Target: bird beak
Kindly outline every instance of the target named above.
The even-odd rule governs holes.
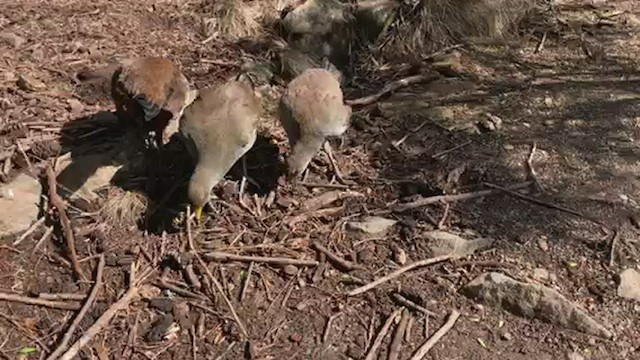
[[[195,212],[196,219],[198,224],[200,224],[201,220],[203,207],[196,207]]]

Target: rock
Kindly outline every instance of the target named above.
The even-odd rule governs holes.
[[[425,234],[428,241],[427,246],[431,252],[431,257],[447,255],[451,255],[455,258],[459,258],[468,256],[479,250],[488,248],[493,244],[493,240],[488,238],[480,238],[472,240],[467,240],[457,235],[443,231],[432,231]]]
[[[284,273],[290,276],[292,276],[296,275],[298,270],[296,266],[292,265],[285,265],[283,269]]]
[[[396,10],[399,5],[399,2],[392,0],[366,0],[362,1],[358,1],[355,14],[356,24],[355,26],[364,33],[365,37],[370,41],[374,41],[384,29],[391,17],[394,16]]]
[[[0,239],[11,236],[26,230],[37,220],[42,189],[40,182],[36,179],[24,173],[18,175],[14,180],[7,184],[0,187],[0,193],[4,194],[0,198]]]
[[[550,278],[550,274],[546,269],[542,268],[537,268],[533,270],[533,279],[539,281],[543,281],[541,282],[548,281]]]
[[[387,232],[387,231],[398,222],[396,220],[388,219],[382,217],[374,216],[364,217],[361,221],[347,222],[347,228],[351,230],[370,235],[382,235]]]
[[[553,107],[554,102],[552,98],[550,97],[545,97],[544,102],[545,106],[550,107],[548,108]]]
[[[24,44],[26,40],[23,38],[13,33],[9,32],[3,32],[1,33],[0,34],[0,40],[15,48],[19,48],[20,47]]]
[[[633,300],[640,301],[640,273],[633,269],[626,269],[619,274],[619,284],[617,289],[617,293],[620,297]]]
[[[77,114],[83,111],[84,109],[84,105],[78,100],[74,98],[70,98],[72,99],[67,99],[68,108],[73,114]]]
[[[18,77],[16,84],[19,88],[25,91],[34,92],[46,89],[46,85],[41,81],[29,75],[20,74]]]
[[[545,322],[572,330],[579,331],[590,335],[608,338],[612,338],[612,333],[588,315],[588,313],[556,291],[539,284],[531,284],[518,281],[500,273],[493,272],[480,275],[460,290],[467,296],[478,299],[489,305],[502,308],[517,315],[527,318],[535,318]]]
[[[485,113],[485,119],[481,120],[478,124],[481,130],[488,131],[496,131],[501,129],[502,128],[503,120],[499,117],[489,113]]]
[[[502,340],[509,341],[511,341],[513,339],[513,335],[510,333],[506,331],[503,331],[500,336]]]
[[[346,6],[339,1],[335,0],[308,0],[287,13],[282,21],[282,23],[286,31],[291,34],[313,34],[318,36],[327,34],[331,32],[335,23],[342,23],[346,22],[345,12]]]
[[[537,242],[539,247],[542,251],[547,252],[549,251],[549,247],[548,243],[546,239],[541,237],[542,238],[539,238]]]
[[[156,342],[160,341],[167,335],[172,331],[171,329],[174,324],[174,319],[172,314],[165,314],[154,323],[149,331],[146,336],[147,340],[151,342]]]
[[[396,263],[400,265],[405,265],[407,262],[407,255],[405,251],[401,248],[397,246],[393,246],[393,258]]]
[[[570,360],[584,360],[584,357],[578,353],[577,352],[567,353],[567,359]]]

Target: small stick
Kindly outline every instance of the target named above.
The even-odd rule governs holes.
[[[35,253],[44,242],[48,240],[51,236],[54,230],[54,227],[52,226],[48,226],[45,232],[39,240],[34,247],[33,252]]]
[[[610,249],[609,266],[612,267],[614,266],[616,251],[616,246],[619,240],[620,235],[620,231],[615,231],[612,239]]]
[[[403,339],[407,326],[409,320],[411,316],[408,310],[404,309],[402,312],[402,315],[391,343],[390,346],[388,355],[387,360],[398,360],[400,351],[402,345]]]
[[[451,206],[450,203],[445,203],[445,208],[441,219],[438,223],[437,225],[437,229],[443,229],[445,225],[446,220],[448,219],[450,207]]]
[[[208,298],[203,295],[197,294],[188,290],[182,288],[169,283],[168,283],[162,279],[161,280],[154,284],[156,286],[160,288],[164,288],[174,292],[179,295],[186,297],[191,298],[202,300],[208,300]]]
[[[80,279],[86,281],[86,279],[79,264],[75,247],[75,242],[71,223],[66,213],[66,208],[64,202],[57,193],[57,186],[54,171],[50,163],[47,167],[47,172],[49,188],[49,200],[52,206],[57,208],[61,224],[65,233],[66,242],[73,270]]]
[[[408,321],[407,325],[406,326],[404,337],[404,341],[407,342],[411,342],[412,334],[412,330],[414,323],[415,319],[411,316]]]
[[[352,100],[346,100],[345,103],[350,106],[365,106],[374,103],[383,97],[394,92],[399,89],[417,83],[436,80],[441,76],[437,73],[430,73],[426,74],[423,74],[411,76],[391,82],[385,85],[382,90],[375,94]]]
[[[202,286],[202,285],[197,275],[194,270],[193,264],[189,264],[184,267],[185,276],[190,285],[196,290],[200,290]]]
[[[129,304],[138,294],[138,288],[132,284],[124,295],[106,311],[105,311],[91,327],[85,331],[81,338],[76,341],[69,349],[69,350],[60,357],[59,360],[70,360],[74,358],[83,347],[90,343],[94,336],[98,334],[106,327],[117,312],[126,308]]]
[[[547,32],[545,31],[541,39],[534,52],[535,53],[539,53],[544,48],[545,42],[547,38]]]
[[[608,226],[598,220],[574,210],[546,202],[523,194],[512,190],[508,188],[504,188],[490,183],[483,183],[489,187],[505,192],[507,194],[517,198],[531,202],[538,205],[570,214],[590,221],[605,228],[608,228]]]
[[[247,275],[244,283],[239,297],[239,301],[242,303],[244,299],[250,280],[253,271],[254,263],[255,262],[250,262],[249,265],[247,272]]]
[[[402,309],[397,309],[388,317],[371,347],[370,348],[364,360],[375,360],[376,358],[378,348],[380,347],[390,328],[392,324],[401,313]]]
[[[268,257],[250,256],[238,255],[222,252],[210,252],[203,255],[206,260],[213,261],[225,262],[229,261],[252,262],[266,263],[276,265],[287,265],[306,266],[312,267],[320,265],[317,261],[311,260],[304,260],[279,257]]]
[[[19,238],[14,241],[12,245],[15,246],[19,244],[36,230],[41,225],[45,222],[45,218],[44,216],[40,218],[25,231]]]
[[[350,187],[351,186],[340,184],[326,184],[318,183],[304,182],[300,182],[297,184],[304,186],[314,188],[318,188],[339,189],[349,189]]]
[[[406,272],[410,271],[417,268],[426,266],[445,261],[449,260],[452,256],[448,254],[418,261],[406,266],[399,269],[385,276],[367,284],[361,287],[355,289],[346,294],[349,296],[354,296],[363,293],[372,289],[401,275]]]
[[[17,148],[25,160],[29,169],[30,173],[33,174],[35,173],[31,162],[23,147],[22,147],[18,141],[16,141],[16,144]]]
[[[537,147],[535,141],[532,145],[529,156],[528,157],[526,162],[527,166],[527,170],[530,178],[534,183],[534,184],[540,192],[544,192],[544,190],[538,179],[537,175],[532,163],[535,152]]]
[[[219,282],[215,278],[207,266],[198,253],[194,251],[193,253],[200,265],[205,271],[207,275],[216,288],[216,289],[223,299],[229,308],[232,315],[234,319],[244,336],[248,338],[248,333],[244,325],[237,314],[233,305],[228,298]]]
[[[434,159],[443,156],[457,150],[462,148],[472,143],[472,141],[468,141],[454,147],[437,153],[430,157]]]
[[[325,327],[322,339],[323,344],[326,344],[328,339],[332,324],[335,319],[342,315],[342,312],[338,312],[338,313],[331,315],[327,321]]]
[[[429,316],[437,316],[437,314],[417,304],[398,293],[394,293],[390,296],[396,301],[400,304],[414,310],[422,313]]]
[[[81,309],[78,313],[66,332],[57,348],[47,357],[47,360],[52,360],[57,359],[60,354],[64,352],[68,346],[68,344],[76,329],[84,317],[95,301],[98,293],[102,285],[105,262],[104,254],[101,254],[97,267],[95,283],[86,301]]]
[[[5,301],[18,302],[30,305],[42,306],[52,308],[68,310],[76,310],[80,309],[80,304],[76,303],[61,301],[53,301],[42,299],[25,296],[14,294],[0,292],[0,301],[4,300]]]
[[[400,139],[396,141],[392,142],[392,146],[393,146],[397,149],[399,149],[399,146],[407,140],[410,135],[415,133],[419,131],[425,126],[431,122],[431,120],[429,119],[424,121],[421,124],[416,127],[412,129]]]
[[[57,301],[60,300],[72,300],[79,301],[83,300],[87,298],[87,295],[83,294],[65,293],[39,293],[37,296],[42,299],[49,300]]]
[[[363,267],[359,265],[343,259],[332,252],[317,242],[314,242],[310,245],[315,249],[326,256],[329,260],[339,267],[341,270],[350,271],[357,269],[363,269]]]
[[[453,310],[445,324],[424,343],[418,349],[410,360],[422,360],[433,346],[452,328],[460,315],[460,314],[457,310]]]
[[[419,208],[432,204],[440,202],[453,202],[473,199],[491,195],[500,194],[499,190],[492,189],[490,190],[483,190],[474,192],[459,194],[434,196],[425,198],[412,202],[397,205],[391,210],[394,212],[402,212]],[[521,183],[512,185],[503,189],[513,190],[517,190],[531,186],[531,181]]]

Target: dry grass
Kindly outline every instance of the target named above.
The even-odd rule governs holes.
[[[130,226],[134,225],[140,220],[148,205],[148,200],[142,193],[131,191],[127,191],[117,187],[110,187],[107,191],[106,199],[101,210],[101,214],[108,225],[116,227]]]
[[[276,5],[274,0],[260,0],[248,2],[241,0],[205,0],[202,4],[203,13],[202,24],[202,32],[205,37],[220,37],[230,41],[236,41],[243,38],[256,37],[262,34],[264,30],[263,24],[269,22],[271,18],[276,16]]]
[[[523,20],[541,6],[544,0],[424,0],[414,7],[402,7],[395,21],[394,29],[383,35],[384,55],[403,55],[413,53],[417,51],[434,51],[444,46],[471,38],[494,39],[511,38],[517,35],[519,26]]]

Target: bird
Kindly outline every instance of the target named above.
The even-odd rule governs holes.
[[[146,142],[156,146],[162,146],[178,129],[178,121],[187,103],[191,92],[188,80],[180,70],[171,60],[161,57],[135,57],[124,59],[103,69],[95,71],[81,71],[77,76],[80,81],[105,76],[111,73],[111,97],[115,104],[117,118],[126,126],[132,126],[142,131]]]
[[[188,197],[195,210],[196,220],[201,221],[203,207],[209,200],[210,192],[223,178],[231,168],[255,143],[257,136],[257,127],[262,109],[261,101],[255,93],[252,84],[246,80],[237,79],[226,82],[216,87],[201,89],[197,97],[184,111],[179,124],[179,131],[188,151],[196,161],[196,165],[188,183]]]
[[[287,134],[291,150],[286,162],[288,177],[292,179],[296,179],[305,172],[310,162],[323,146],[329,158],[336,176],[340,181],[344,181],[332,153],[331,148],[326,139],[331,136],[340,136],[348,129],[352,112],[351,107],[344,104],[342,91],[339,82],[331,72],[322,68],[311,68],[304,71],[289,83],[280,99],[279,106],[279,120]]]

